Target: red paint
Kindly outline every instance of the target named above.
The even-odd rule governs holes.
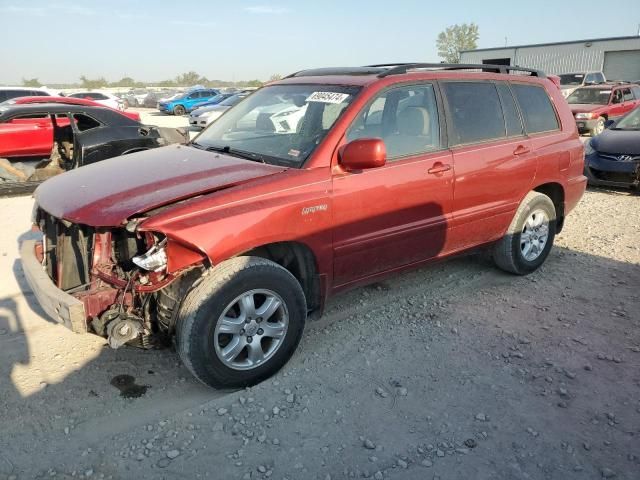
[[[29,156],[40,157],[49,157],[53,144],[53,127],[49,116],[42,118],[35,118],[13,119],[5,123],[0,123],[0,157],[25,157]],[[14,104],[45,104],[49,103],[93,106],[103,108],[108,108],[136,121],[140,121],[140,115],[135,112],[125,112],[109,108],[90,100],[76,98],[45,96],[37,96],[33,97],[22,97],[15,99]],[[70,124],[68,118],[59,118],[55,120],[60,127]]]
[[[293,77],[275,83],[316,83],[360,85],[364,87],[302,169],[290,169],[253,162],[182,146],[169,146],[103,162],[60,175],[44,183],[36,192],[37,203],[52,215],[77,223],[106,228],[121,228],[132,217],[149,216],[138,224],[138,232],[156,232],[167,236],[168,274],[178,276],[185,268],[204,263],[216,265],[228,258],[274,242],[297,242],[305,245],[313,252],[322,290],[321,302],[334,293],[501,238],[526,193],[544,184],[556,184],[563,190],[565,215],[577,204],[587,184],[582,174],[584,153],[572,114],[555,83],[543,78],[481,73],[423,71],[379,78],[373,75],[320,77]],[[359,147],[345,146],[345,132],[362,108],[378,93],[391,85],[445,79],[506,80],[541,85],[547,90],[560,121],[561,130],[414,155],[384,164],[380,141],[364,141]],[[105,244],[93,262],[110,262]],[[340,155],[354,159],[351,171],[340,164]],[[152,279],[152,288],[159,288],[163,280]],[[374,158],[370,164],[362,160],[367,155]]]

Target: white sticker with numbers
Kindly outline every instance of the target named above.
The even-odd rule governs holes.
[[[342,103],[345,99],[349,97],[349,94],[334,92],[313,92],[310,96],[306,98],[306,102],[317,102],[333,104],[338,104]]]

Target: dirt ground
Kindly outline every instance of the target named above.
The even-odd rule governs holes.
[[[99,337],[76,335],[46,319],[25,284],[18,259],[18,243],[28,237],[31,198],[0,199],[0,479],[80,478],[145,479],[339,479],[348,478],[401,479],[640,479],[640,197],[621,192],[590,190],[568,220],[545,266],[528,277],[514,277],[498,271],[480,255],[454,259],[333,298],[324,317],[309,324],[298,352],[280,373],[257,387],[235,392],[212,391],[194,381],[172,350],[144,351],[128,348],[113,351]]]

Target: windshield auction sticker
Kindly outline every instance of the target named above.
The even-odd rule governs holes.
[[[310,96],[306,98],[306,102],[317,102],[333,104],[338,104],[343,103],[345,99],[349,97],[349,94],[334,92],[313,92]]]

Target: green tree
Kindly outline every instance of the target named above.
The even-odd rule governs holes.
[[[282,79],[282,75],[278,74],[272,74],[269,79],[269,82],[276,81]]]
[[[201,84],[205,84],[209,82],[205,77],[201,77],[197,72],[191,71],[182,74],[176,77],[176,84],[183,86],[191,86]]]
[[[123,77],[123,78],[116,82],[112,82],[110,86],[119,87],[134,87],[138,84],[133,78],[129,77]]]
[[[40,87],[42,86],[41,82],[39,82],[38,78],[34,78],[28,79],[23,78],[22,81],[22,85],[26,87]]]
[[[98,88],[103,87],[108,85],[107,80],[103,77],[95,79],[90,79],[83,75],[84,76],[80,76],[81,86],[84,88]]]
[[[438,51],[438,55],[448,63],[460,63],[460,52],[464,50],[471,50],[477,48],[477,41],[479,37],[478,26],[474,23],[466,24],[454,25],[449,27],[438,35],[436,44]]]
[[[259,80],[255,79],[256,80],[252,80],[245,82],[241,82],[244,83],[246,87],[260,87],[264,84]]]

